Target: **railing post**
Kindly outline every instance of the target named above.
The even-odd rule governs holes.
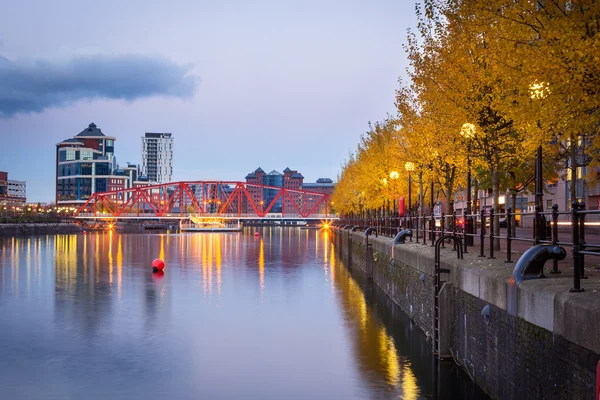
[[[558,240],[558,219],[559,215],[558,208],[559,208],[557,204],[552,205],[552,244],[557,246]],[[550,273],[553,274],[558,274],[562,272],[558,268],[558,260],[554,259],[553,262],[553,267]]]
[[[452,233],[455,238],[456,238],[456,220],[457,222],[456,210],[453,210],[452,217]],[[456,240],[453,240],[453,251],[458,251],[456,247]]]
[[[432,212],[430,220],[430,231],[431,247],[434,247],[435,243],[435,236],[436,238],[435,229],[435,218],[433,212]]]
[[[443,236],[445,232],[445,213],[441,213],[441,232],[440,237],[444,237]],[[445,248],[445,240],[442,240],[441,247],[444,248]]]
[[[422,218],[422,223],[423,241],[423,245],[426,245],[427,243],[426,225],[426,220],[427,220],[425,215],[423,215]]]
[[[579,217],[579,229],[580,231],[579,236],[581,246],[581,250],[585,250],[585,214],[581,213]],[[585,274],[585,255],[580,253],[580,275],[581,279],[589,279]],[[585,203],[580,201],[579,206],[579,210],[585,211]]]
[[[468,244],[473,244],[473,237],[468,234],[472,234],[471,229],[467,229],[467,218],[471,219],[470,223],[473,224],[472,217],[467,216],[470,214],[466,213],[468,214],[463,213],[463,244],[464,250],[463,248],[463,253],[468,253]]]
[[[574,285],[570,292],[581,292],[585,290],[581,288],[580,275],[580,256],[579,252],[581,248],[579,235],[580,233],[578,221],[579,217],[578,212],[578,207],[579,205],[577,201],[572,201],[571,217],[572,237],[573,246],[572,247],[572,252],[574,268]]]
[[[480,212],[480,252],[479,257],[485,257],[484,252],[485,231],[485,210],[483,207]]]
[[[512,211],[511,207],[507,207],[506,211],[506,215],[505,217],[507,230],[506,237],[506,254],[507,252],[505,263],[512,263],[511,254],[511,232],[512,228],[511,211]]]
[[[490,254],[488,258],[491,259],[495,259],[494,252],[494,217],[495,215],[493,211],[493,208],[490,208],[490,214],[489,212],[490,218],[489,239],[490,247],[489,254]]]
[[[418,215],[416,217],[416,229],[415,227],[416,233],[416,243],[419,243],[419,225],[420,219]]]

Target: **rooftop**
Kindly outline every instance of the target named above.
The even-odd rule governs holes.
[[[105,136],[99,128],[98,128],[93,122],[89,124],[88,128],[79,133],[76,137],[103,137]]]
[[[316,183],[333,183],[332,179],[328,178],[321,178],[317,179]]]
[[[76,146],[79,145],[83,146],[85,144],[74,138],[70,138],[63,141],[60,143],[68,143]]]
[[[154,133],[146,132],[145,135],[146,138],[171,138],[172,134],[173,133]]]

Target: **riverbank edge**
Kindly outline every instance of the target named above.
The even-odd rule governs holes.
[[[514,264],[506,264],[500,260],[489,260],[468,252],[463,260],[456,260],[456,254],[447,249],[441,252],[441,267],[450,269],[440,295],[440,354],[452,357],[492,398],[507,399],[536,398],[559,399],[594,399],[596,368],[600,351],[600,283],[586,282],[586,293],[569,293],[572,279],[569,275],[554,279],[524,281],[518,288],[518,316],[507,313],[507,286]],[[434,255],[432,247],[414,243],[393,245],[393,240],[389,238],[368,236],[368,243],[373,245],[372,267],[367,268],[366,239],[362,233],[334,230],[332,239],[348,268],[355,268],[372,279],[428,336],[432,335],[434,323]],[[482,309],[489,304],[490,313],[489,324],[482,315]]]
[[[46,234],[63,234],[78,233],[83,231],[83,229],[80,225],[73,223],[24,223],[22,224],[0,224],[0,237],[24,236]]]

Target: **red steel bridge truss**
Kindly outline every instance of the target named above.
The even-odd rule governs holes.
[[[325,220],[337,218],[329,213],[330,200],[328,195],[314,191],[291,189],[233,181],[187,181],[161,184],[155,184],[127,189],[93,194],[88,201],[79,208],[75,214],[75,218],[136,219],[184,219],[192,216],[197,217],[239,219],[320,219]]]

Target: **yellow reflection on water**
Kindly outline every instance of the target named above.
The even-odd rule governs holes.
[[[99,279],[99,277],[100,267],[99,269],[100,261],[100,244],[99,246],[100,234],[96,232],[95,236],[96,240],[95,241],[95,246],[94,250],[95,256],[95,264],[94,262],[95,275],[96,283]]]
[[[29,292],[30,288],[31,270],[31,259],[32,255],[31,246],[31,238],[28,238],[27,243],[26,263],[27,277],[27,291]]]
[[[109,243],[108,253],[109,271],[109,284],[112,289],[113,277],[113,264],[112,245],[112,241],[113,233],[112,229],[110,230],[109,231],[109,239],[108,237]]]
[[[84,281],[84,283],[87,282],[87,260],[88,256],[87,251],[87,234],[84,234],[83,237],[83,256],[82,254],[83,261]]]
[[[413,400],[418,398],[419,394],[419,390],[417,384],[416,378],[410,366],[410,363],[406,360],[404,360],[402,368],[402,391],[404,395],[404,399],[409,400]]]
[[[122,282],[122,273],[123,263],[122,242],[122,238],[120,234],[118,238],[117,253],[117,286],[118,294],[119,298],[121,296]]]
[[[335,248],[333,242],[331,245],[330,255],[329,266],[330,264],[331,281],[332,289],[335,285],[335,269],[336,263],[335,252]]]
[[[208,270],[207,275],[208,273],[208,291],[210,297],[212,294],[212,271],[213,249],[213,242],[214,234],[211,233],[209,237],[210,239],[208,246],[207,266]]]
[[[335,283],[337,296],[341,301],[347,328],[354,333],[349,336],[355,339],[353,345],[356,357],[360,364],[359,368],[367,380],[376,386],[383,385],[389,390],[403,393],[399,398],[411,400],[417,399],[420,395],[415,376],[408,361],[400,358],[392,336],[388,332],[383,324],[373,315],[374,311],[368,306],[363,292],[360,287],[340,261],[335,264],[334,247],[331,246],[331,276]]]
[[[324,264],[327,264],[328,260],[328,251],[329,247],[328,242],[329,242],[328,233],[326,230],[324,233],[323,231],[322,237],[324,252],[324,258],[323,260]],[[318,235],[317,237],[317,243],[318,241]]]
[[[259,267],[259,274],[260,290],[261,294],[263,293],[264,289],[264,266],[265,262],[264,255],[264,244],[262,238],[260,239],[259,252],[259,261],[258,259]]]
[[[208,288],[208,278],[207,274],[208,268],[206,240],[206,237],[203,235],[198,235],[197,237],[200,242],[201,239],[202,245],[202,266],[203,288],[203,292],[204,296],[206,296]]]
[[[165,246],[164,244],[165,236],[161,234],[160,237],[160,242],[159,259],[160,259],[164,261],[165,259]]]
[[[62,287],[68,291],[76,286],[77,270],[78,265],[77,261],[77,235],[56,235],[54,241],[55,279],[58,285]]]
[[[221,239],[224,238],[220,235],[216,236],[216,263],[217,283],[218,295],[222,294],[221,293],[222,278],[221,277]]]
[[[382,325],[379,330],[379,338],[378,338],[380,349],[379,349],[385,370],[387,382],[392,386],[396,387],[400,381],[400,367],[396,349],[392,338],[387,335],[385,328]]]

